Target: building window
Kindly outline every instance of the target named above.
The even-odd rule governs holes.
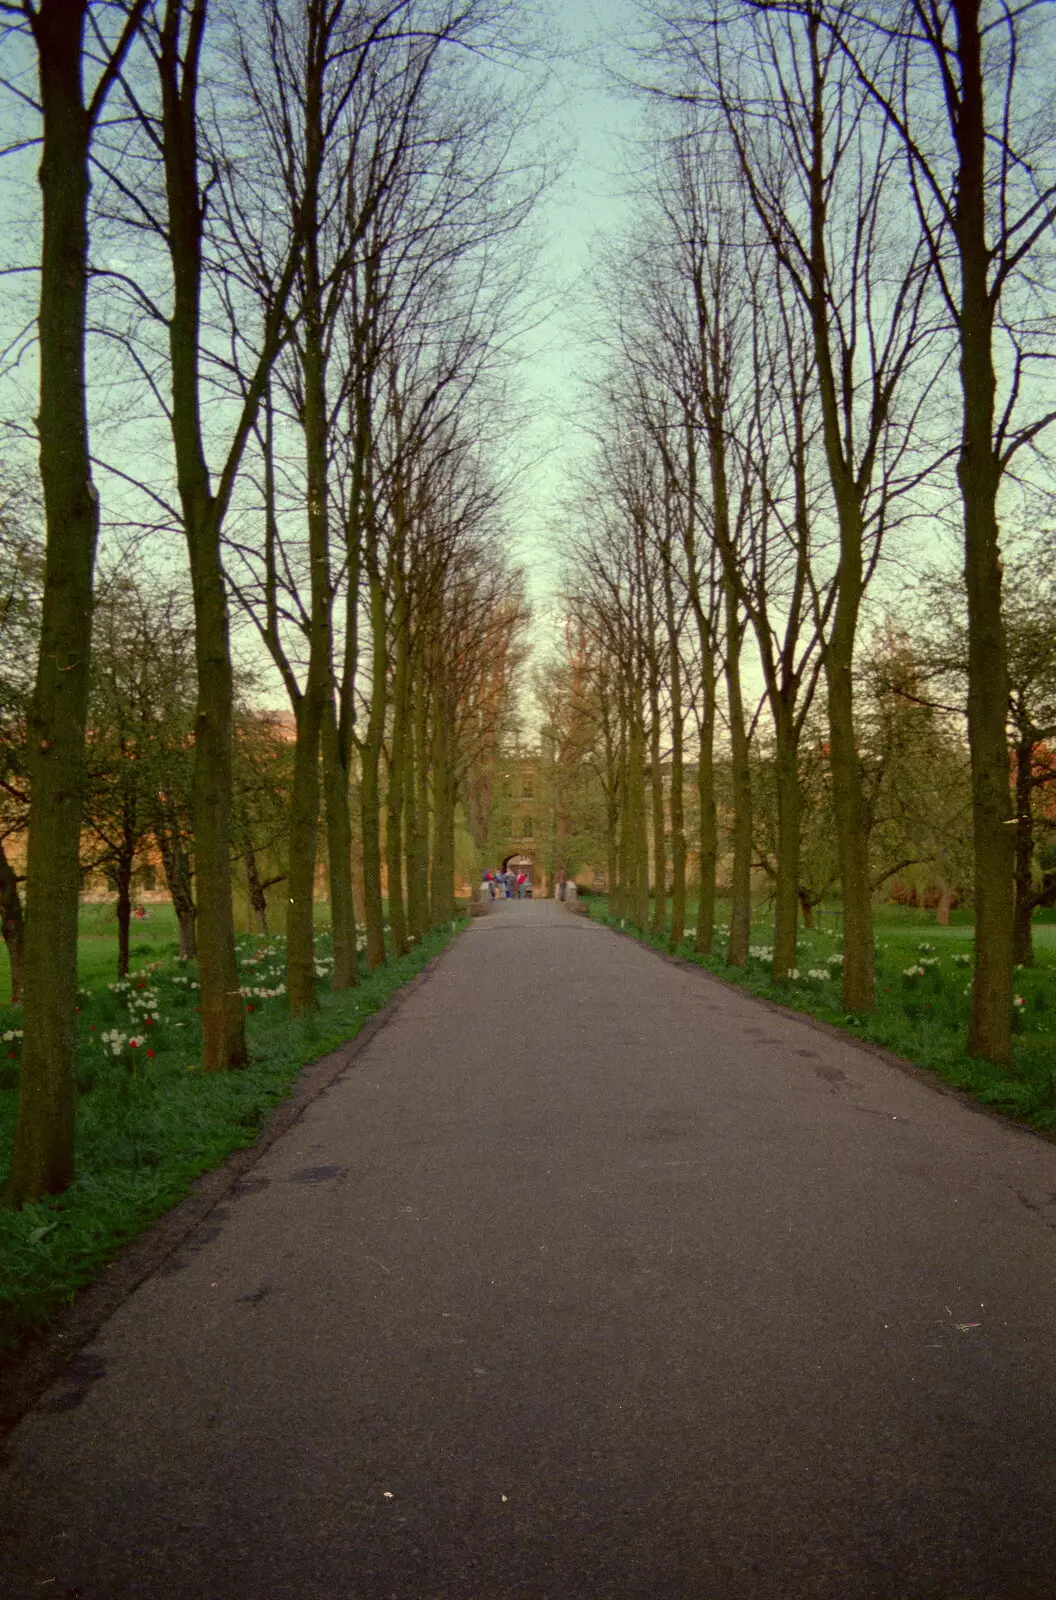
[[[522,780],[522,799],[529,800],[533,798],[533,782],[529,777]]]
[[[534,838],[533,820],[530,816],[523,819],[523,836],[526,838]]]

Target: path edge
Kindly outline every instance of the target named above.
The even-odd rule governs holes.
[[[396,1015],[414,991],[426,984],[466,931],[464,927],[406,983],[396,990],[384,1005],[369,1016],[356,1036],[335,1050],[303,1067],[293,1082],[291,1093],[269,1113],[252,1144],[232,1152],[220,1164],[195,1178],[185,1196],[121,1250],[50,1325],[0,1361],[0,1442],[5,1438],[119,1308],[231,1192],[271,1146],[295,1125],[308,1107],[353,1065],[360,1054]]]
[[[620,938],[627,939],[664,962],[693,973],[776,1014],[802,1023],[830,1038],[863,1050],[938,1094],[955,1100],[967,1109],[1022,1135],[1056,1145],[1056,1133],[1034,1127],[1029,1123],[976,1099],[969,1091],[947,1082],[930,1069],[901,1056],[884,1045],[862,1039],[849,1031],[812,1014],[753,993],[732,981],[676,954],[658,949],[626,930],[613,927],[592,917],[593,925]]]

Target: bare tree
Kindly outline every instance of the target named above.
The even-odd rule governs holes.
[[[925,249],[898,226],[892,195],[902,173],[895,142],[813,8],[725,12],[669,26],[670,48],[702,75],[701,99],[715,106],[765,239],[807,314],[814,347],[823,447],[838,538],[836,593],[824,646],[833,784],[845,937],[842,1002],[850,1009],[869,1012],[875,1003],[870,879],[854,716],[853,657],[863,598],[902,496],[915,487],[930,461],[920,461],[919,418],[937,363],[922,361],[935,332],[924,315],[929,266]]]
[[[1013,844],[1005,732],[1009,684],[1006,640],[1002,620],[999,497],[1056,419],[1046,378],[1055,352],[1051,316],[1053,226],[1056,221],[1056,140],[1051,117],[1052,8],[1035,0],[908,0],[893,12],[861,0],[853,5],[819,5],[817,16],[846,54],[862,91],[878,107],[899,146],[923,244],[953,327],[959,359],[961,406],[957,475],[962,503],[969,648],[968,727],[972,762],[976,950],[969,1042],[971,1052],[1004,1064],[1011,1060],[1013,957]]]
[[[0,20],[28,31],[36,51],[43,144],[39,174],[43,211],[39,320],[40,407],[37,421],[47,543],[38,667],[29,721],[30,808],[27,877],[24,1033],[20,1108],[5,1197],[15,1206],[67,1188],[74,1176],[75,1059],[79,853],[94,564],[99,525],[99,504],[91,473],[85,374],[90,148],[100,117],[142,22],[146,0],[115,8],[85,0],[3,0]],[[86,97],[85,71],[98,67]],[[84,39],[88,26],[93,36],[90,54]]]
[[[89,866],[105,870],[117,892],[118,976],[128,975],[133,876],[153,843],[163,842],[162,857],[186,947],[188,940],[187,919],[193,936],[193,900],[181,874],[178,812],[183,798],[175,792],[192,728],[194,700],[193,633],[184,596],[160,593],[126,552],[120,562],[110,565],[99,585],[95,609],[85,825],[97,844]]]
[[[29,805],[26,736],[27,713],[33,686],[33,663],[38,648],[45,551],[37,531],[38,512],[31,484],[16,477],[4,484],[0,496],[0,773],[0,919],[10,967],[12,1003],[21,1002],[25,926],[19,875],[5,845],[24,839]]]
[[[682,388],[687,313],[699,353],[690,360],[690,371],[704,370],[693,386],[706,413],[702,424],[721,469],[719,483],[736,485],[738,515],[715,516],[715,540],[722,558],[727,605],[732,591],[754,631],[773,728],[778,821],[776,857],[773,974],[780,981],[795,966],[798,911],[800,804],[796,753],[822,664],[821,640],[836,593],[831,580],[826,583],[815,530],[819,497],[810,480],[818,420],[815,368],[807,316],[746,215],[736,175],[715,160],[712,145],[690,114],[670,145],[658,188],[669,238],[669,291],[653,296],[653,315],[668,331],[673,383]]]
[[[287,922],[287,979],[291,1010],[298,1015],[315,1006],[314,900],[322,750],[332,754],[336,722],[333,700],[333,608],[336,589],[331,530],[333,514],[332,462],[343,449],[338,424],[343,414],[349,367],[339,348],[345,332],[345,305],[367,240],[413,146],[407,127],[438,42],[429,38],[424,54],[415,43],[413,7],[382,5],[373,11],[307,0],[299,10],[272,3],[268,11],[269,61],[253,80],[291,219],[300,219],[304,244],[291,301],[295,322],[288,361],[279,368],[290,419],[304,437],[299,509],[305,525],[302,563],[291,569],[276,503],[273,412],[258,439],[263,453],[265,548],[241,546],[251,571],[263,556],[263,574],[251,593],[239,588],[283,679],[296,719],[295,763],[291,796]],[[336,783],[326,781],[336,985],[345,986],[355,978],[355,944],[346,807]],[[281,583],[289,610],[296,618],[294,648],[308,647],[301,675],[279,622],[280,544],[286,573]]]

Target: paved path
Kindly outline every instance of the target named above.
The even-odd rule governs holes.
[[[476,923],[345,1074],[265,1156],[234,1198],[115,1314],[75,1369],[12,1434],[0,1506],[16,1596],[228,1600],[1050,1600],[1056,1593],[1056,1147],[989,1120],[866,1053],[762,1007],[543,901],[503,905]]]

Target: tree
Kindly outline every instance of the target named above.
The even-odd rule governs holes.
[[[432,509],[439,521],[461,529],[461,536],[451,550],[426,623],[422,645],[429,688],[429,763],[433,818],[433,842],[429,896],[432,921],[441,922],[454,917],[454,838],[457,801],[467,773],[490,741],[493,727],[500,724],[514,692],[516,674],[524,658],[523,635],[529,616],[523,595],[523,576],[505,562],[494,526],[489,524],[490,497],[471,479],[463,482],[459,501],[438,502]]]
[[[304,245],[305,219],[273,205],[276,175],[266,158],[266,142],[252,90],[253,71],[268,51],[267,33],[257,10],[235,16],[220,0],[167,0],[151,8],[144,36],[149,59],[145,71],[131,68],[120,75],[125,115],[117,119],[96,159],[105,177],[106,222],[137,241],[137,275],[107,267],[105,280],[129,308],[123,347],[172,436],[176,508],[154,484],[139,485],[183,530],[188,550],[194,611],[198,695],[194,743],[194,833],[204,1070],[215,1071],[246,1064],[243,1010],[238,990],[232,902],[232,732],[234,688],[227,592],[221,558],[223,527],[235,496],[244,455],[272,368],[289,336],[289,301]],[[204,77],[217,116],[203,115],[199,104]],[[260,284],[268,285],[262,314]]]
[[[1033,963],[1032,920],[1035,909],[1056,902],[1056,873],[1047,848],[1054,778],[1052,744],[1056,734],[1056,641],[1052,621],[1056,600],[1056,569],[1050,540],[1043,538],[1026,542],[1002,574],[1002,622],[1008,671],[1004,775],[1013,810],[1014,858],[1013,950],[1018,966]],[[933,573],[922,587],[927,612],[920,627],[925,639],[921,652],[927,680],[920,691],[922,700],[929,703],[945,699],[959,713],[968,714],[969,626],[963,589],[943,573]]]
[[[1033,965],[1032,918],[1036,909],[1056,904],[1056,713],[1056,580],[1056,565],[1050,557],[1045,567],[1030,559],[1006,571],[1004,603],[1009,683],[1009,719],[1013,745],[1015,814],[1013,956],[1016,965]]]
[[[565,603],[590,642],[591,657],[606,674],[606,683],[597,685],[606,774],[610,903],[613,913],[644,927],[649,921],[649,887],[646,790],[646,751],[649,743],[643,585],[656,575],[646,550],[644,486],[654,462],[640,433],[625,427],[618,409],[601,431],[591,481],[586,485],[581,516],[581,530],[571,551]]]
[[[39,175],[43,212],[39,315],[40,404],[37,424],[46,533],[46,555],[38,664],[28,723],[29,799],[24,1036],[19,1114],[5,1196],[15,1206],[67,1188],[74,1176],[76,1005],[80,834],[94,564],[99,525],[99,502],[91,471],[85,373],[87,317],[89,164],[91,143],[111,90],[140,28],[147,0],[115,8],[85,0],[39,0],[39,5],[3,0],[0,17],[23,24],[36,49],[43,144]],[[99,66],[86,98],[85,67]],[[87,27],[93,32],[90,54],[85,47]]]
[[[838,540],[835,592],[823,649],[845,937],[842,1002],[850,1009],[869,1012],[875,1004],[871,896],[853,696],[854,650],[863,598],[899,504],[931,462],[918,460],[917,419],[935,376],[934,364],[921,362],[934,332],[925,315],[929,262],[918,240],[905,238],[892,199],[901,171],[892,138],[811,5],[728,14],[726,28],[672,23],[672,48],[702,73],[701,99],[715,106],[765,240],[806,315],[813,346],[823,449]]]
[[[244,869],[248,899],[258,934],[269,934],[268,890],[287,880],[289,837],[288,825],[293,758],[293,748],[288,729],[275,717],[240,706],[236,715],[234,745],[234,805],[236,858]]]
[[[561,871],[573,877],[584,863],[599,864],[615,835],[615,819],[606,814],[615,789],[607,708],[606,678],[591,631],[570,609],[566,614],[558,649],[533,672],[533,691],[543,715],[538,761],[540,791],[535,798],[545,821],[542,836],[548,896],[555,897]]]
[[[714,235],[707,226],[688,230],[688,273],[691,286],[695,368],[699,401],[699,425],[708,463],[710,486],[708,507],[710,535],[718,555],[721,574],[723,629],[721,651],[726,690],[732,800],[732,841],[731,904],[726,962],[739,967],[748,960],[751,914],[752,806],[749,721],[744,704],[741,658],[748,617],[739,576],[744,545],[747,538],[754,491],[751,441],[745,438],[739,389],[744,346],[751,333],[735,280],[743,266],[735,238],[728,236],[720,221]],[[708,201],[702,195],[696,220],[703,222]],[[739,433],[744,449],[739,455],[735,443]]]
[[[24,944],[24,918],[18,875],[4,844],[24,837],[28,808],[26,732],[27,709],[32,688],[32,663],[37,652],[44,561],[43,546],[36,532],[37,510],[29,484],[15,479],[4,485],[0,495],[0,918],[10,966],[12,1003],[21,1000]]]
[[[251,369],[241,391],[226,451],[215,479],[209,469],[201,408],[201,373],[205,344],[202,321],[202,287],[206,208],[205,186],[224,169],[214,160],[204,181],[200,172],[202,132],[198,116],[198,97],[209,0],[168,0],[154,43],[160,98],[160,120],[147,131],[160,145],[164,166],[166,211],[164,231],[171,262],[173,303],[169,326],[171,385],[170,417],[180,503],[189,556],[194,600],[198,699],[195,724],[194,810],[203,1070],[212,1071],[242,1067],[248,1061],[235,953],[232,899],[232,733],[234,690],[227,597],[221,554],[222,529],[246,446],[272,369],[288,336],[287,310],[302,252],[307,218],[304,210],[287,220],[272,266],[272,285]]]
[[[862,656],[856,687],[862,742],[863,789],[869,840],[871,882],[874,892],[898,879],[923,875],[935,886],[940,917],[947,917],[953,895],[964,893],[970,881],[971,859],[967,845],[970,817],[970,784],[962,724],[955,708],[935,704],[928,691],[926,653],[898,623],[889,619],[873,636]]]
[[[972,767],[976,951],[969,1042],[971,1052],[1002,1064],[1011,1061],[1015,834],[1010,827],[1005,734],[1009,687],[1007,646],[1002,617],[999,499],[1017,466],[1056,419],[1043,378],[1055,350],[1048,302],[1053,283],[1045,259],[1056,217],[1056,139],[1046,107],[1051,90],[1052,9],[1036,0],[909,0],[895,17],[862,0],[856,6],[824,5],[818,11],[900,146],[921,239],[940,289],[959,358],[961,427],[955,455],[963,518],[965,588],[968,608],[968,725]]]
[[[359,156],[359,141],[370,142],[378,82],[389,78],[405,7],[382,7],[371,13],[313,0],[295,11],[273,2],[267,12],[271,82],[258,75],[254,86],[282,181],[289,213],[302,237],[300,262],[291,298],[296,323],[287,368],[278,372],[303,439],[303,508],[306,564],[292,597],[308,659],[299,676],[279,627],[276,549],[280,536],[275,491],[274,435],[270,397],[263,437],[266,541],[263,637],[282,676],[295,716],[294,772],[290,795],[286,964],[289,1004],[295,1016],[312,1010],[316,1002],[314,899],[320,795],[320,754],[325,726],[333,719],[332,571],[330,470],[341,391],[335,397],[331,356],[342,325],[342,309],[357,255],[380,199],[376,185],[361,194],[358,181],[371,165]],[[331,860],[331,880],[336,890],[337,982],[354,979],[354,917],[350,897],[341,894],[351,863]],[[328,811],[333,828],[338,796],[328,789]],[[387,57],[384,68],[371,63],[380,50]]]
[[[755,633],[772,725],[776,826],[775,830],[773,976],[782,981],[796,965],[798,911],[804,904],[801,881],[802,796],[800,778],[800,748],[823,664],[823,637],[837,588],[820,580],[815,524],[819,497],[810,473],[818,411],[812,404],[814,366],[802,312],[779,275],[756,278],[753,305],[753,387],[751,435],[738,448],[749,450],[758,491],[748,525],[745,553],[738,575],[744,604]]]
[[[488,6],[424,3],[317,11],[316,66],[306,72],[302,56],[313,38],[276,22],[276,85],[256,82],[292,208],[304,185],[300,152],[312,117],[326,130],[326,151],[314,207],[321,225],[309,231],[293,299],[298,322],[270,393],[259,440],[263,460],[264,542],[239,530],[237,587],[280,671],[297,719],[297,776],[291,808],[290,1003],[305,1010],[314,989],[310,918],[321,749],[337,982],[353,980],[355,955],[349,793],[358,754],[366,960],[372,968],[384,960],[383,867],[387,874],[392,948],[402,953],[410,930],[423,934],[429,917],[420,890],[429,829],[423,767],[418,614],[430,601],[416,567],[423,526],[447,540],[418,506],[439,460],[466,447],[450,426],[457,413],[467,414],[475,384],[494,358],[511,278],[493,246],[526,215],[526,196],[507,194],[509,109],[486,92],[455,105],[457,47],[481,44],[494,21]],[[276,436],[292,428],[305,440],[301,466],[276,447]],[[415,855],[404,903],[405,853]]]
[[[106,869],[117,890],[118,976],[128,975],[133,876],[151,842],[158,846],[181,929],[181,948],[188,955],[193,947],[194,908],[178,819],[186,807],[186,755],[192,736],[195,686],[193,631],[183,596],[154,588],[127,558],[100,583],[93,627],[93,660],[88,741],[88,790],[84,821],[100,847],[92,865]]]

